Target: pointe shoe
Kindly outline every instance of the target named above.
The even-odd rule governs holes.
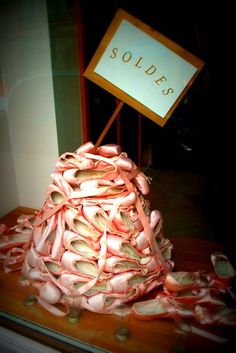
[[[139,278],[141,277],[140,272],[135,270],[133,268],[131,269],[133,270],[115,274],[110,278],[109,282],[112,288],[112,291],[115,293],[125,293],[127,292],[129,287],[134,285],[135,283],[135,277],[136,275],[140,277]],[[133,280],[131,279],[134,278],[133,282],[128,282]]]
[[[146,195],[148,194],[150,190],[149,186],[149,182],[148,178],[142,173],[140,172],[134,177],[133,181],[138,190],[144,195]]]
[[[138,302],[134,304],[132,309],[133,315],[139,319],[143,320],[162,319],[169,319],[167,318],[176,319],[189,319],[193,318],[193,313],[191,309],[185,308],[179,304],[173,304],[170,298],[164,296],[159,298],[151,299],[146,301]]]
[[[85,258],[81,256],[80,255],[69,251],[65,251],[62,257],[61,262],[64,267],[68,270],[75,274],[76,274],[92,278],[97,277],[98,273],[98,267],[96,262]]]
[[[69,229],[78,234],[85,237],[91,239],[95,241],[101,236],[101,232],[100,232],[93,227],[83,216],[79,215],[76,214],[76,210],[72,209],[68,209],[64,214],[66,224],[68,225]]]
[[[75,154],[81,155],[80,154],[93,152],[94,148],[94,144],[93,143],[89,141],[89,142],[86,143],[80,146],[75,152]]]
[[[39,298],[50,304],[54,304],[58,302],[60,299],[62,295],[62,294],[59,288],[56,287],[53,283],[49,282],[46,282],[39,286]]]
[[[51,248],[56,237],[57,216],[55,215],[54,215],[38,227],[35,228],[33,232],[33,237],[35,244],[35,248],[38,253],[42,255],[47,256],[51,253]]]
[[[164,288],[169,292],[179,292],[183,290],[190,289],[198,288],[207,287],[209,283],[208,277],[206,276],[201,276],[201,272],[192,272],[180,271],[178,272],[174,272],[168,273],[164,282]]]
[[[73,274],[65,274],[67,273],[60,275],[60,282],[62,286],[66,288],[70,291],[72,295],[77,295],[79,292],[80,288],[84,286],[88,282],[88,278],[87,278]],[[85,292],[84,295],[89,296],[95,295],[96,294],[100,292],[107,293],[111,292],[112,288],[108,280],[107,279],[102,281],[97,282],[94,286]]]
[[[114,226],[114,222],[109,220],[109,216],[107,212],[102,208],[99,206],[95,205],[91,205],[87,206],[86,205],[82,207],[82,214],[88,223],[92,225],[96,230],[102,233],[106,230],[110,233],[113,234],[119,235],[125,237],[129,237],[130,233],[123,232],[119,228],[119,230]]]
[[[128,259],[132,259],[137,261],[141,264],[143,265],[147,263],[151,257],[147,256],[146,256],[139,252],[133,247],[129,241],[124,239],[121,237],[114,235],[107,234],[107,246],[108,252],[113,255],[123,258]]]
[[[112,290],[111,285],[110,285],[108,280],[101,280],[103,281],[98,282],[89,289],[86,291],[84,293],[85,296],[89,297],[99,294],[97,293],[102,293],[106,294],[108,293],[112,293]],[[74,283],[75,291],[74,289],[73,294],[77,294],[75,293],[85,284],[81,283],[77,282],[78,283]]]
[[[133,208],[129,208],[131,209],[127,211],[125,210],[121,210],[116,213],[113,219],[113,223],[120,232],[132,234],[139,232],[143,229],[143,227],[138,214]]]
[[[56,276],[60,276],[67,271],[65,269],[62,265],[60,261],[57,261],[53,260],[49,257],[44,257],[44,258],[43,262],[48,271],[52,274]]]
[[[57,186],[53,184],[51,184],[50,187],[49,186],[46,196],[47,194],[47,201],[46,199],[47,207],[51,208],[50,207],[52,206],[53,208],[53,206],[61,204],[67,197],[69,195],[67,195]]]
[[[108,229],[109,222],[108,221],[108,214],[99,206],[84,206],[82,209],[82,213],[85,219],[95,228],[99,231],[103,233],[106,230],[104,229]]]
[[[17,234],[5,235],[1,235],[0,238],[0,250],[3,251],[10,249],[14,247],[21,247],[23,246],[30,241],[31,237],[31,233],[15,233]]]
[[[115,293],[109,293],[107,294],[103,293],[99,293],[95,295],[88,298],[87,301],[88,306],[86,307],[90,310],[95,312],[102,313],[112,314],[116,311],[114,310],[123,303],[133,300],[136,294],[135,290],[131,290],[131,291],[122,295],[117,296],[117,294]]]
[[[65,251],[61,259],[61,262],[64,267],[71,272],[80,276],[82,276],[93,279],[98,277],[99,273],[98,263],[95,261],[87,259],[83,257],[78,254],[68,251]],[[110,277],[110,274],[104,272],[100,274],[99,278],[102,280]]]
[[[150,221],[149,221],[151,229],[153,230],[153,234],[155,237],[156,238],[163,238],[163,221],[161,213],[157,210],[152,210],[150,214]]]
[[[210,307],[197,304],[195,307],[194,312],[194,316],[196,321],[203,325],[212,326],[230,326],[235,327],[236,325],[236,309],[234,308],[230,308],[226,306],[223,305],[212,308]]]
[[[14,227],[16,232],[21,233],[31,233],[34,227],[34,222],[36,218],[36,214],[26,215],[21,214],[17,219],[17,225]]]
[[[211,254],[211,259],[214,269],[215,272],[218,277],[222,279],[228,280],[234,277],[235,277],[236,273],[235,270],[232,265],[229,261],[227,257],[223,254],[219,252],[215,252]]]
[[[105,157],[110,158],[116,156],[118,156],[121,152],[121,147],[119,145],[113,144],[105,144],[107,145],[100,146],[97,148],[96,153]]]
[[[175,302],[184,304],[189,305],[201,304],[205,304],[213,306],[224,305],[225,303],[224,299],[222,295],[216,291],[209,288],[199,288],[195,289],[188,289],[178,292],[172,293],[171,296],[174,300]]]
[[[56,163],[56,171],[60,172],[60,173],[68,169],[72,168],[76,168],[82,170],[88,170],[94,168],[94,161],[91,159],[87,158],[80,154],[72,153],[66,152],[68,153],[66,153],[59,157],[58,161]]]
[[[138,261],[133,259],[129,259],[117,256],[110,256],[110,257],[106,259],[106,261],[104,269],[105,272],[110,273],[117,274],[130,271],[139,271],[139,273],[143,273],[143,274],[147,273],[148,269],[143,265],[141,265]]]
[[[79,235],[79,234],[72,231],[67,231],[67,229],[64,233],[63,242],[65,249],[72,251],[86,258],[91,260],[95,260],[99,258],[99,253],[94,248],[94,242],[93,242],[89,239]]]
[[[90,169],[84,170],[73,168],[68,169],[64,171],[63,176],[67,182],[71,184],[72,185],[81,185],[82,182],[90,180],[96,180],[97,182],[100,180],[106,180],[111,181],[117,178],[118,177],[118,173],[115,169],[114,167],[109,165],[110,166],[106,166],[106,168],[96,169]]]
[[[134,164],[133,164],[132,160],[128,157],[127,156],[126,154],[122,154],[117,158],[115,158],[113,159],[116,165],[121,169],[125,171],[131,171],[131,168],[132,170]]]

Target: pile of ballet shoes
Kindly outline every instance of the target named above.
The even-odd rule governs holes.
[[[171,272],[167,274],[163,283],[163,290],[159,291],[155,298],[145,301],[138,302],[133,305],[133,313],[138,319],[147,320],[162,318],[170,318],[177,321],[181,319],[191,319],[203,325],[212,326],[236,326],[236,300],[234,284],[235,276],[235,270],[225,255],[219,252],[211,253],[211,262],[215,271],[208,273],[204,271],[190,272],[181,271],[179,272]]]
[[[47,191],[44,206],[33,215],[23,215],[19,217],[15,226],[9,229],[4,225],[0,225],[0,259],[6,272],[22,270],[21,284],[31,292],[45,309],[58,316],[67,315],[72,308],[86,309],[94,312],[112,314],[124,303],[135,303],[128,310],[136,317],[143,320],[167,318],[176,320],[183,319],[192,319],[204,325],[236,325],[235,295],[231,285],[235,275],[235,270],[225,255],[220,253],[212,253],[211,258],[214,270],[211,274],[204,271],[190,272],[173,272],[174,263],[171,258],[172,243],[164,236],[161,213],[157,210],[151,210],[149,202],[145,197],[149,192],[149,179],[136,166],[126,153],[122,152],[120,146],[112,144],[101,146],[95,149],[93,143],[89,142],[79,147],[74,153],[65,153],[56,161],[55,169],[51,176],[52,182]],[[156,288],[155,298],[143,301],[136,301]]]
[[[59,157],[51,176],[52,181],[47,190],[45,202],[42,208],[33,215],[23,215],[18,218],[17,225],[8,230],[1,225],[0,250],[0,259],[3,263],[5,271],[22,270],[22,285],[31,289],[40,304],[55,315],[65,316],[72,305],[100,313],[113,313],[117,306],[134,300],[162,285],[166,275],[174,266],[171,256],[172,244],[163,234],[162,218],[159,210],[150,210],[150,203],[144,198],[149,192],[150,180],[140,171],[126,153],[122,152],[120,146],[112,144],[100,146],[95,150],[94,145],[90,142],[79,147],[74,153],[66,153]]]

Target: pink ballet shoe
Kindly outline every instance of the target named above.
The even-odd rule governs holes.
[[[88,282],[90,279],[76,274],[67,272],[68,273],[62,273],[60,276],[59,281],[62,286],[68,289],[71,294],[74,292],[75,288],[75,284],[80,283],[85,284],[83,283],[88,283]]]
[[[148,194],[150,190],[149,185],[149,179],[141,172],[139,172],[135,178],[133,180],[134,183],[138,189],[143,195],[147,195]]]
[[[34,224],[36,216],[35,214],[30,214],[32,215],[22,215],[17,218],[17,224],[15,227],[15,231],[19,233],[31,233],[34,227]]]
[[[82,213],[84,217],[92,226],[98,230],[98,231],[103,232],[108,228],[108,215],[101,207],[97,206],[84,206],[82,209]]]
[[[89,289],[84,293],[85,296],[89,297],[99,294],[97,293],[102,293],[106,294],[108,293],[112,293],[112,289],[110,285],[108,280],[104,280],[100,282],[98,282]],[[74,289],[73,294],[76,294],[79,289],[84,285],[82,282],[76,282],[78,283],[74,283],[75,291]]]
[[[214,269],[215,272],[218,277],[225,280],[229,280],[233,278],[236,274],[235,270],[232,265],[229,261],[227,257],[223,254],[219,252],[215,252],[211,254],[211,259]]]
[[[92,260],[87,259],[77,254],[72,252],[66,251],[63,255],[61,261],[62,265],[68,270],[75,274],[89,278],[97,278],[99,274],[99,270],[97,262]],[[102,280],[103,279],[109,278],[109,274],[102,273],[99,278]]]
[[[56,171],[58,172],[62,172],[68,169],[73,168],[79,169],[82,170],[88,170],[94,168],[94,161],[90,159],[89,159],[84,156],[80,154],[72,153],[67,152],[61,156],[60,157],[56,163]]]
[[[144,256],[143,254],[138,252],[131,244],[130,242],[118,236],[108,234],[107,237],[107,246],[108,252],[109,252],[113,255],[128,259],[133,259],[137,261],[141,264],[145,264],[149,261],[149,257]]]
[[[31,247],[28,252],[27,257],[27,262],[29,266],[34,268],[38,267],[39,268],[42,262],[42,259],[38,252],[36,250],[34,246],[31,246]]]
[[[163,222],[161,214],[158,210],[152,210],[150,214],[150,221],[149,219],[150,226],[153,231],[153,235],[157,238],[163,238]]]
[[[106,197],[102,197],[105,195],[101,195],[100,200],[99,198],[99,204],[103,204],[102,205],[103,210],[110,212],[114,207],[121,208],[128,208],[133,206],[137,198],[136,193],[134,192],[125,192],[121,195],[118,195],[118,196],[114,198],[112,196]],[[93,202],[95,201],[93,198]],[[88,201],[91,202],[91,200]],[[98,202],[96,203],[97,205],[98,203]]]
[[[176,292],[171,294],[171,296],[174,300],[175,302],[184,304],[189,305],[194,305],[198,303],[200,304],[200,303],[209,305],[213,306],[224,305],[225,302],[223,296],[213,290],[209,288],[199,288],[197,289],[187,289],[180,292]],[[168,293],[165,294],[168,295]]]
[[[1,253],[0,254],[0,261],[3,262],[3,268],[6,273],[19,270],[22,268],[23,260],[24,262],[25,250],[23,249],[18,247],[14,247],[7,250],[7,252]]]
[[[109,165],[102,169],[92,169],[82,170],[73,168],[65,170],[63,174],[63,178],[64,177],[66,181],[72,185],[81,185],[81,183],[86,181],[95,180],[98,182],[100,180],[106,180],[111,181],[117,178],[118,177],[118,173],[114,168],[114,167]]]
[[[138,271],[129,271],[131,272],[126,272],[114,275],[110,280],[110,283],[115,293],[124,293],[128,292],[131,288],[135,288],[136,287],[140,292],[140,286],[144,283],[144,287],[148,288],[148,285],[152,282],[158,278],[158,273],[149,274],[143,275]],[[143,293],[143,288],[142,291]]]
[[[102,146],[101,146],[97,148],[96,153],[105,157],[109,157],[108,158],[116,156],[120,154],[121,152],[121,147],[119,145],[111,144],[107,144]]]
[[[48,221],[44,223],[41,227],[38,228],[39,234],[34,234],[35,246],[36,251],[40,254],[46,256],[50,254],[54,239],[55,239],[56,235],[57,216],[53,215],[52,217],[48,219]]]
[[[61,204],[67,197],[69,195],[67,195],[57,186],[53,184],[52,183],[48,189],[47,194],[47,200],[48,204],[47,207],[48,207]]]
[[[79,154],[78,155],[85,153],[90,153],[91,151],[91,154],[94,150],[94,145],[93,143],[89,141],[89,142],[86,143],[80,146],[75,152],[75,154]]]
[[[135,277],[137,274],[138,278],[142,277],[140,274],[140,272],[135,270],[132,267],[130,271],[126,271],[121,273],[115,274],[110,278],[109,282],[112,288],[112,291],[115,293],[122,293],[120,294],[126,293],[128,292],[128,288],[131,287],[139,281],[134,280],[137,278]],[[128,282],[133,280],[132,279],[132,278],[134,278],[133,282]]]
[[[92,311],[100,313],[109,314],[113,314],[118,306],[129,301],[133,300],[136,294],[135,290],[131,290],[131,291],[123,295],[119,295],[118,297],[116,293],[111,293],[107,294],[103,293],[99,293],[95,295],[88,298],[87,301],[87,306],[84,307],[87,308]]]
[[[97,312],[104,313],[107,311],[111,311],[111,308],[116,304],[113,302],[117,301],[117,303],[120,303],[120,301],[113,297],[109,296],[107,296],[103,293],[99,293],[95,295],[88,298],[87,301],[89,307],[91,311]]]
[[[80,185],[80,190],[78,190],[80,198],[83,197],[89,197],[94,199],[96,197],[104,198],[108,198],[117,196],[118,197],[122,197],[122,195],[127,195],[127,192],[124,186],[125,185],[117,186],[111,181],[103,179],[92,179],[90,180],[82,181]],[[84,203],[86,204],[86,200],[82,200],[81,202],[85,201]],[[100,200],[98,201],[97,199],[97,204],[99,203],[100,205]]]
[[[194,316],[196,321],[203,325],[212,326],[230,326],[235,327],[236,325],[236,309],[234,308],[230,308],[226,306],[223,305],[215,307],[214,308],[197,304],[195,307],[194,312]]]
[[[39,286],[39,295],[40,299],[45,301],[50,304],[54,304],[58,302],[60,299],[62,295],[61,291],[52,283],[50,282],[46,282]]]
[[[124,154],[121,154],[118,158],[114,159],[113,159],[116,165],[120,168],[125,171],[131,171],[133,167],[134,164],[133,163],[131,159],[126,156],[128,155]]]
[[[142,252],[146,249],[148,249],[150,254],[150,250],[151,252],[149,241],[146,235],[145,234],[144,230],[140,231],[137,236],[132,238],[131,244],[140,252]]]
[[[88,278],[87,278],[73,274],[62,274],[60,278],[60,283],[70,291],[73,296],[80,295],[80,291],[79,293],[80,288],[84,286],[88,282]],[[89,296],[95,295],[96,294],[100,292],[106,293],[110,293],[112,291],[112,287],[107,279],[105,280],[97,282],[92,288],[91,288],[84,293],[84,295]]]
[[[149,220],[150,227],[153,231],[153,235],[157,238],[157,237],[162,238],[163,236],[161,232],[162,228],[162,220],[160,212],[156,210],[154,210],[150,213]],[[137,235],[135,237],[132,241],[135,246],[138,249],[136,250],[142,251],[150,246],[148,238],[146,236],[144,231],[142,231]]]
[[[163,284],[165,289],[169,292],[179,292],[183,290],[190,289],[208,287],[209,281],[211,279],[206,276],[201,275],[201,272],[190,272],[181,271],[177,272],[174,272],[168,273]]]
[[[31,233],[17,233],[15,234],[5,235],[1,235],[0,238],[0,251],[5,251],[14,247],[20,247],[30,242],[31,238]]]
[[[131,207],[128,211],[126,210],[121,210],[116,213],[113,219],[113,223],[119,231],[123,232],[124,233],[135,233],[140,232],[143,228],[142,224],[139,218],[137,211],[132,208]]]
[[[65,221],[69,228],[71,230],[76,233],[87,238],[93,239],[95,242],[101,235],[101,233],[92,226],[83,216],[77,215],[76,214],[76,210],[70,209],[68,209],[64,214]]]
[[[89,239],[79,235],[79,234],[72,231],[67,231],[67,230],[64,232],[63,245],[66,250],[72,251],[88,259],[95,260],[99,258],[99,252],[95,250],[94,245],[97,244],[93,242]]]
[[[128,234],[124,234],[127,232],[123,232],[114,227],[114,223],[109,220],[109,216],[107,212],[102,208],[99,206],[95,205],[91,205],[87,206],[86,205],[82,207],[82,214],[88,223],[89,223],[96,229],[100,232],[103,233],[106,229],[109,233],[123,236],[128,236]]]
[[[162,238],[157,242],[161,252],[164,260],[167,261],[171,259],[172,249],[173,249],[173,245],[170,241],[170,240],[166,238]]]
[[[141,320],[165,319],[169,319],[169,318],[177,320],[182,318],[185,319],[189,319],[194,318],[193,311],[178,304],[177,303],[173,304],[173,301],[168,297],[161,296],[157,298],[135,303],[132,308],[132,312],[134,316]]]
[[[57,261],[53,260],[49,257],[45,257],[43,261],[44,265],[48,271],[52,274],[56,276],[60,276],[67,271],[65,269],[62,265],[60,261]],[[42,269],[42,266],[41,267]]]
[[[146,266],[141,265],[138,261],[133,259],[129,259],[117,256],[110,256],[110,257],[106,259],[104,270],[105,272],[110,273],[116,274],[125,272],[134,271],[139,271],[139,272],[144,274],[148,271],[146,267]]]

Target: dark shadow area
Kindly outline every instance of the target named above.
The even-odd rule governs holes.
[[[196,4],[184,2],[155,4],[149,0],[143,2],[119,0],[107,1],[89,0],[83,1],[61,0],[56,3],[48,0],[51,18],[55,13],[56,21],[62,23],[81,18],[83,31],[84,69],[87,67],[103,37],[117,10],[121,8],[128,12],[178,44],[205,62],[204,68],[163,129],[145,116],[141,118],[142,131],[141,146],[143,171],[153,178],[150,197],[154,206],[164,213],[167,231],[174,234],[185,233],[231,242],[233,229],[233,210],[231,206],[234,184],[232,175],[233,163],[234,138],[231,138],[233,110],[231,106],[235,99],[229,95],[234,92],[230,87],[234,65],[232,63],[232,33],[233,21],[230,15],[232,11],[228,4],[221,4],[206,8],[204,1]],[[89,80],[86,81],[89,139],[95,144],[116,106],[116,98]],[[120,113],[121,148],[137,163],[139,142],[138,135],[138,112],[125,104]],[[117,143],[116,121],[114,122],[102,143]]]
[[[199,76],[163,129],[143,116],[142,123],[142,160],[143,168],[154,173],[154,183],[159,183],[159,187],[162,191],[161,198],[158,204],[160,210],[164,208],[166,212],[166,224],[169,220],[170,215],[163,201],[171,191],[184,200],[184,187],[193,195],[191,206],[201,210],[204,215],[201,219],[199,214],[179,215],[178,223],[184,224],[189,217],[198,217],[197,222],[193,221],[192,233],[197,233],[226,241],[231,239],[232,221],[229,202],[233,187],[230,181],[230,173],[231,165],[229,143],[230,121],[228,113],[228,88],[230,72],[229,61],[229,38],[231,34],[230,7],[213,4],[214,8],[206,9],[205,5],[200,3],[195,7],[184,2],[159,4],[155,6],[151,1],[140,2],[134,1],[102,1],[91,0],[81,3],[85,33],[85,61],[87,66],[90,61],[118,8],[122,8],[138,18],[203,60],[206,65]],[[116,103],[115,98],[91,82],[87,82],[90,114],[90,132],[91,140],[95,142],[113,111]],[[137,161],[137,112],[126,106],[122,110],[121,119],[122,147],[134,161]],[[105,138],[104,143],[116,142],[116,136],[115,123]],[[169,226],[170,231],[178,234],[178,227]],[[178,204],[176,208],[172,205],[168,206],[176,212],[176,218],[178,214]],[[225,24],[221,25],[223,17],[228,19]],[[182,206],[189,207],[183,201]],[[178,179],[180,184],[175,184]]]

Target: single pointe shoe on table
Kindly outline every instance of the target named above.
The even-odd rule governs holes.
[[[156,298],[141,302],[138,302],[133,305],[133,315],[139,319],[144,320],[148,320],[168,318],[175,319],[190,319],[194,317],[192,310],[185,307],[178,303],[174,302],[170,297],[166,296],[157,296]]]

